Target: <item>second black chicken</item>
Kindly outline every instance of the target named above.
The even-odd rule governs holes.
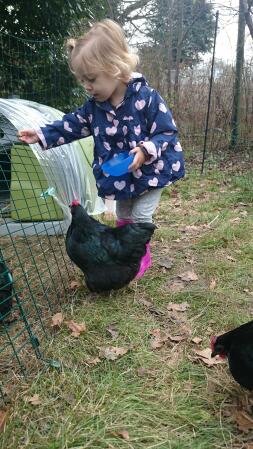
[[[249,390],[253,390],[253,321],[251,321],[217,337],[212,337],[211,341],[212,357],[218,355],[222,358],[228,358],[229,368],[234,379],[242,386]]]
[[[81,269],[84,274],[87,286],[92,292],[99,292],[119,289],[125,286],[134,279],[139,269],[141,259],[146,251],[146,243],[148,243],[156,227],[153,223],[143,223],[127,224],[121,227],[115,228],[103,224],[88,215],[84,209],[77,201],[72,201],[71,208],[72,220],[66,235],[66,247],[67,253],[72,261]]]

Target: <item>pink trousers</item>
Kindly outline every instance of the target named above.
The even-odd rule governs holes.
[[[146,252],[144,256],[142,257],[139,270],[135,278],[137,280],[144,276],[145,271],[149,269],[151,267],[152,263],[150,248],[150,244],[148,242],[146,245]],[[124,219],[126,220],[121,219],[116,221],[116,226],[118,227],[123,226],[126,224],[133,223],[132,220],[130,220]]]

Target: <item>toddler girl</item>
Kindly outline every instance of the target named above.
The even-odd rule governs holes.
[[[170,111],[158,92],[151,88],[141,74],[134,72],[138,61],[138,57],[129,51],[123,31],[119,25],[112,20],[106,19],[93,25],[87,33],[76,40],[68,40],[69,62],[71,71],[90,95],[90,99],[75,112],[64,115],[63,119],[52,123],[38,130],[20,130],[20,140],[29,144],[38,142],[45,149],[65,144],[90,135],[95,139],[93,169],[99,197],[116,200],[117,227],[132,222],[152,222],[152,216],[159,202],[163,188],[184,176],[184,165],[182,149],[177,137],[177,129]],[[101,166],[106,161],[123,151],[134,154],[134,159],[129,168],[130,172],[118,177],[114,177],[104,173]],[[137,278],[141,277],[151,264],[150,246],[147,244],[147,251],[142,260]]]

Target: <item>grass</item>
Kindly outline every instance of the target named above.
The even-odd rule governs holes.
[[[251,448],[252,434],[240,431],[228,410],[235,400],[240,402],[246,393],[237,386],[229,374],[226,364],[208,368],[194,357],[192,337],[202,337],[200,348],[209,347],[210,335],[224,331],[250,319],[252,312],[253,277],[252,266],[253,252],[252,235],[252,190],[243,176],[230,177],[224,181],[224,175],[217,172],[215,177],[202,179],[195,176],[188,177],[170,190],[165,191],[155,218],[158,228],[152,242],[153,266],[141,281],[109,296],[91,295],[84,286],[78,289],[63,309],[64,318],[86,323],[87,331],[78,338],[73,338],[66,326],[62,325],[50,338],[46,357],[62,361],[62,369],[58,371],[50,368],[25,382],[20,381],[18,392],[8,407],[8,419],[0,438],[1,449],[176,449]],[[93,367],[88,360],[97,357],[101,348],[110,346],[123,347],[129,349],[126,354],[114,361],[103,359]],[[186,338],[180,342],[168,341],[159,349],[152,349],[150,331],[158,329],[174,335],[185,334]],[[180,274],[193,270],[199,278],[195,281],[183,282],[179,289],[172,287]],[[165,307],[169,302],[190,304],[186,312],[170,315]],[[161,257],[172,259],[172,269],[166,269],[158,264]],[[34,394],[38,394],[41,402],[37,406],[27,402]],[[107,329],[113,322],[118,334],[114,340]],[[127,431],[129,438],[122,438],[121,431]],[[153,302],[153,309],[147,302]]]

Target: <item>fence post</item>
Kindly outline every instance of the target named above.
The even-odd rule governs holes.
[[[233,148],[237,146],[239,133],[240,111],[241,87],[242,75],[244,60],[244,53],[245,31],[245,18],[243,5],[241,0],[239,2],[238,34],[237,37],[236,60],[236,68],[234,89],[232,119],[231,123],[232,127],[231,132],[231,147]]]
[[[214,40],[213,51],[212,60],[211,71],[209,88],[208,103],[206,121],[205,131],[204,144],[201,169],[201,174],[203,174],[204,168],[204,164],[206,152],[207,136],[208,132],[209,120],[210,113],[211,99],[213,80],[214,67],[215,53],[217,34],[219,13],[219,12],[218,10],[216,13],[215,33],[214,36]]]

